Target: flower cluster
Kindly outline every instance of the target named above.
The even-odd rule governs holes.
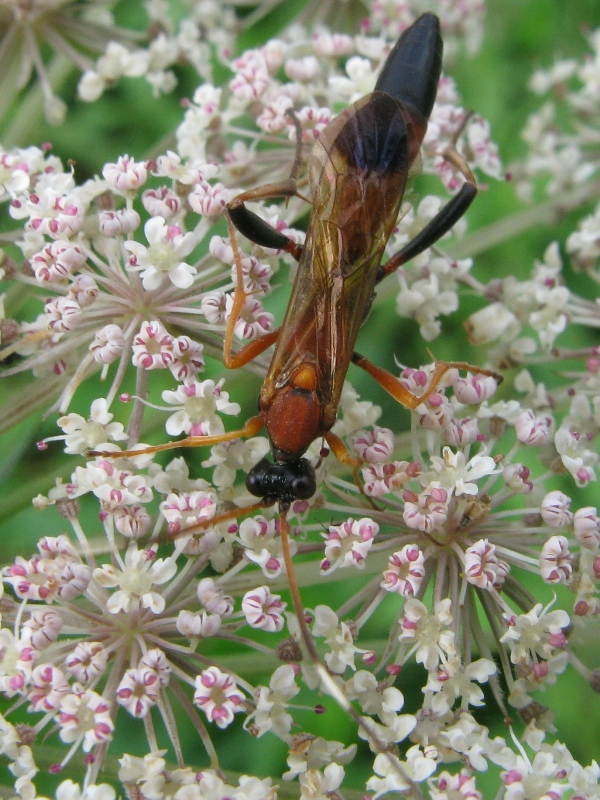
[[[1,264],[3,276],[29,298],[22,316],[2,320],[4,378],[32,372],[30,403],[12,402],[11,422],[19,422],[36,406],[58,413],[58,432],[38,443],[40,450],[63,447],[68,468],[32,502],[41,515],[59,514],[66,534],[42,536],[33,552],[22,552],[2,569],[0,691],[12,704],[0,719],[0,750],[9,762],[19,797],[38,796],[36,747],[49,740],[57,753],[49,773],[64,776],[81,757],[86,769],[82,788],[67,778],[56,785],[56,796],[114,800],[117,781],[131,797],[274,800],[276,783],[254,775],[228,776],[231,760],[219,734],[246,736],[250,763],[264,745],[281,747],[274,780],[297,781],[302,800],[340,798],[359,743],[338,741],[318,723],[339,706],[373,754],[362,784],[374,799],[391,792],[436,800],[484,797],[483,773],[495,775],[499,799],[598,798],[599,764],[581,765],[562,741],[543,693],[569,670],[598,692],[600,673],[578,650],[578,639],[600,615],[600,515],[590,490],[596,480],[600,418],[599,350],[593,345],[570,346],[572,324],[597,329],[597,303],[567,286],[559,242],[550,243],[527,278],[513,275],[484,284],[473,275],[468,236],[458,259],[449,257],[445,239],[397,270],[397,312],[416,321],[423,339],[434,340],[466,290],[482,303],[466,322],[469,341],[485,349],[485,368],[461,362],[400,369],[385,385],[411,407],[409,424],[381,421],[381,410],[345,384],[331,436],[314,441],[304,454],[317,475],[314,496],[277,506],[251,498],[244,476],[268,453],[271,443],[243,418],[235,391],[210,360],[238,364],[233,355],[249,343],[252,371],[264,377],[277,329],[269,295],[299,249],[307,188],[303,166],[315,142],[340,110],[370,92],[393,41],[424,9],[413,3],[373,3],[352,33],[310,23],[329,4],[311,4],[302,20],[267,42],[231,58],[235,19],[226,5],[200,2],[177,27],[167,23],[165,3],[149,2],[148,13],[163,29],[145,45],[108,44],[97,62],[84,62],[80,92],[91,102],[122,75],[143,75],[159,92],[173,89],[172,65],[184,57],[202,81],[185,107],[170,150],[149,160],[122,154],[84,183],[47,148],[7,148],[0,151],[0,195],[11,226]],[[589,36],[595,55],[584,63],[564,61],[531,81],[536,92],[552,91],[576,115],[573,130],[561,134],[553,105],[532,117],[525,133],[533,152],[511,171],[520,193],[534,199],[542,175],[550,198],[596,197],[593,121],[598,117],[597,34]],[[443,189],[403,207],[385,252],[391,257],[422,231],[466,179],[457,162],[495,180],[504,176],[487,121],[465,111],[452,78],[443,74],[419,159]],[[300,192],[280,204],[251,193],[249,208],[291,242],[286,252],[240,242],[224,224],[226,204],[247,187],[289,179],[292,164]],[[462,40],[472,52],[481,38],[483,2],[444,0],[438,10],[451,59]],[[205,447],[200,478],[181,455],[164,462],[156,453],[173,448],[143,443],[147,410],[164,416],[165,438],[184,436]],[[566,253],[597,282],[598,209],[567,240]],[[119,769],[111,771],[112,742],[124,720],[137,727],[146,755],[119,754]],[[208,41],[232,72],[225,86],[211,84]],[[511,735],[493,735],[478,712],[486,705],[497,707]],[[82,398],[96,372],[106,383],[84,410]],[[418,697],[405,703],[406,674],[419,674]],[[192,728],[194,764],[185,763]],[[258,3],[249,20],[267,11]]]
[[[226,91],[204,82],[197,89],[176,132],[178,148],[145,163],[124,155],[102,169],[102,175],[78,186],[73,172],[47,151],[33,147],[1,152],[3,200],[9,203],[10,216],[24,226],[13,234],[26,261],[20,267],[6,255],[2,266],[6,275],[40,291],[44,311],[34,320],[6,323],[4,356],[14,353],[27,358],[6,372],[8,376],[31,368],[42,379],[55,375],[62,391],[56,407],[64,415],[81,380],[97,370],[114,378],[106,396],[109,407],[117,396],[130,361],[138,371],[138,388],[149,371],[168,369],[178,382],[193,381],[204,366],[203,350],[219,351],[223,327],[233,307],[233,289],[238,278],[231,247],[213,229],[229,201],[245,183],[288,177],[297,130],[285,111],[295,107],[306,151],[339,108],[373,88],[382,59],[382,42],[377,37],[344,37],[329,43],[308,35],[304,42],[271,41],[258,50],[247,51],[229,64],[234,73]],[[443,78],[424,144],[424,170],[436,173],[452,190],[458,188],[457,175],[440,155],[460,135],[461,146],[473,154],[475,164],[488,174],[499,175],[500,165],[484,119],[467,117],[450,78]],[[456,264],[427,250],[400,273],[399,310],[419,321],[423,335],[430,340],[440,332],[439,316],[457,309],[457,289],[472,264],[468,259]],[[273,318],[263,305],[279,262],[270,251],[256,247],[251,255],[242,255],[241,270],[246,298],[233,330],[238,338],[246,341],[272,329]],[[391,253],[400,249],[437,213],[443,201],[433,196],[422,200],[416,212],[406,209],[387,249]],[[304,208],[297,197],[284,209],[278,208],[276,216],[265,207],[268,222],[291,237],[298,237],[289,227]],[[310,48],[315,63],[324,50],[329,61],[313,72],[295,54]],[[268,150],[256,150],[262,137],[279,145]],[[244,129],[236,123],[251,116],[257,127]],[[356,54],[345,62],[346,78],[339,75],[340,61]],[[359,76],[351,66],[358,58],[363,66]],[[129,430],[130,441],[139,438],[139,429]],[[278,78],[283,69],[288,80]]]
[[[6,0],[0,10],[0,45],[3,55],[3,66],[12,68],[4,70],[0,85],[5,109],[26,85],[35,71],[43,96],[45,118],[52,125],[61,125],[65,120],[68,106],[56,93],[52,83],[57,83],[57,61],[61,58],[71,63],[81,74],[78,89],[79,98],[88,102],[96,101],[105,90],[124,78],[144,78],[150,85],[155,96],[173,91],[177,85],[176,64],[183,62],[193,65],[197,74],[206,80],[212,78],[211,47],[225,58],[232,48],[235,36],[241,27],[231,8],[214,0],[204,0],[190,5],[189,12],[183,19],[179,19],[175,9],[162,2],[147,2],[139,12],[145,16],[146,30],[136,30],[118,25],[110,9],[117,3],[93,1],[82,6],[75,1],[38,0],[32,3],[23,3],[18,0]],[[53,59],[46,59],[48,45],[53,52]],[[15,69],[20,74],[15,81]]]

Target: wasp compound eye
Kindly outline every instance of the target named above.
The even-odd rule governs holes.
[[[316,478],[314,470],[311,464],[305,459],[300,459],[295,466],[298,468],[295,476],[291,482],[291,487],[296,499],[308,499],[314,495],[316,491]]]

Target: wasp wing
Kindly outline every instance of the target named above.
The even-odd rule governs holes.
[[[313,194],[313,207],[306,239],[287,310],[263,393],[282,388],[297,368],[308,363],[315,365],[323,416],[322,432],[326,432],[333,424],[343,384],[358,333],[371,304],[378,270],[386,244],[396,223],[410,165],[416,155],[426,124],[418,114],[383,92],[374,92],[346,109],[327,126],[314,147],[309,162],[309,178]]]

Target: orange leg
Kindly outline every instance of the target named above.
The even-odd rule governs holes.
[[[288,113],[296,128],[296,154],[289,179],[265,185],[240,193],[228,204],[226,216],[236,269],[236,285],[233,308],[228,321],[224,343],[224,362],[226,367],[231,369],[243,366],[260,354],[278,339],[279,330],[273,331],[257,338],[246,345],[236,354],[232,353],[234,327],[241,313],[246,297],[243,287],[242,259],[237,240],[237,230],[249,239],[263,246],[276,249],[282,249],[299,259],[303,248],[270,226],[263,220],[245,207],[247,201],[281,197],[303,196],[298,193],[296,178],[302,159],[301,125],[291,109]]]
[[[296,182],[293,178],[277,183],[269,184],[242,193],[236,196],[227,206],[227,219],[234,227],[251,241],[264,247],[283,250],[291,254],[298,261],[302,251],[302,245],[298,244],[270,225],[260,217],[246,208],[245,202],[252,200],[266,199],[274,197],[287,197],[298,196],[306,200],[297,190]],[[232,235],[232,226],[230,225],[230,239]]]
[[[299,260],[303,247],[272,227],[261,218],[246,208],[245,203],[249,201],[267,199],[275,197],[285,197],[287,202],[294,195],[310,203],[298,190],[296,178],[302,159],[302,130],[298,119],[292,110],[288,110],[287,114],[294,123],[296,130],[296,152],[289,179],[264,185],[241,193],[234,197],[227,206],[227,212],[228,222],[233,224],[237,230],[250,240],[264,247],[283,250]],[[232,242],[236,235],[229,223],[230,234]]]
[[[86,454],[89,456],[100,456],[111,458],[132,457],[186,447],[209,446],[240,438],[250,438],[254,436],[260,431],[264,424],[262,416],[258,415],[249,419],[241,429],[212,436],[190,436],[183,439],[167,442],[160,445],[151,446],[136,450],[118,451],[91,451]]]
[[[500,384],[502,377],[493,371],[471,365],[466,362],[447,362],[441,361],[437,362],[428,384],[420,395],[415,394],[405,387],[398,378],[386,370],[374,364],[359,353],[353,353],[352,362],[363,369],[369,374],[395,399],[407,408],[413,410],[426,401],[436,390],[443,376],[451,369],[458,369],[477,374],[494,377]]]
[[[232,352],[235,325],[239,318],[247,295],[244,290],[241,257],[234,226],[228,213],[227,220],[235,262],[237,282],[232,310],[228,320],[224,339],[223,352],[224,366],[229,369],[239,368],[247,364],[277,341],[279,329],[272,331],[254,339],[236,353]],[[249,419],[241,429],[213,436],[190,436],[184,439],[136,450],[128,450],[119,452],[105,451],[90,451],[87,456],[101,456],[109,458],[128,457],[150,454],[183,447],[210,446],[226,441],[254,436],[265,425],[262,416],[256,416]],[[239,198],[243,207],[243,200],[257,195],[251,191],[238,196],[229,206],[231,209]],[[290,180],[284,184],[295,187],[295,181]]]
[[[351,469],[355,483],[364,496],[364,486],[360,472],[360,468],[363,463],[360,459],[351,455],[343,441],[336,435],[330,432],[324,435],[328,445],[338,461]],[[373,504],[372,498],[367,498],[372,506]]]
[[[196,537],[202,535],[210,528],[227,521],[239,519],[241,516],[258,511],[267,507],[263,501],[259,501],[249,506],[242,508],[231,509],[216,515],[210,519],[181,530],[176,533],[172,534],[168,532],[160,534],[157,538],[151,541],[160,544],[176,540],[181,537]]]

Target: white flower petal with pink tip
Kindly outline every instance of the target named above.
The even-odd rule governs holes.
[[[573,518],[573,514],[569,509],[572,499],[562,492],[556,490],[547,494],[542,500],[540,509],[542,518],[545,523],[551,527],[555,528],[570,525]]]
[[[196,677],[196,688],[194,696],[194,702],[206,715],[209,721],[216,723],[219,728],[226,728],[233,720],[234,714],[244,710],[244,696],[238,688],[232,676],[223,672],[216,667],[209,667]]]
[[[363,518],[357,521],[351,518],[339,525],[330,526],[325,537],[325,557],[321,564],[321,573],[328,574],[339,567],[346,567],[353,566],[360,569],[364,568],[367,555],[379,530],[379,525],[369,518]]]
[[[37,665],[32,672],[30,679],[30,688],[27,696],[31,704],[31,710],[45,712],[55,712],[59,707],[62,698],[71,688],[63,672],[51,663]]]
[[[122,706],[134,717],[143,718],[157,702],[161,686],[160,678],[153,669],[146,667],[126,670],[120,683],[116,690],[116,701]]]
[[[105,700],[102,696],[90,690],[72,692],[64,696],[61,702],[61,711],[59,719],[60,730],[59,734],[62,741],[68,744],[82,739],[82,749],[88,753],[94,746],[111,740],[114,728],[114,724],[111,718],[111,704]]]
[[[249,625],[255,628],[260,628],[268,632],[278,632],[282,630],[285,622],[283,614],[287,606],[278,595],[272,594],[269,588],[264,585],[246,593],[242,600],[242,610]]]
[[[58,637],[62,629],[64,624],[62,615],[56,609],[40,607],[33,610],[29,619],[26,621],[21,630],[21,642],[24,644],[29,644],[39,652],[54,642]]]
[[[240,412],[240,405],[230,402],[228,393],[222,390],[224,379],[216,383],[212,380],[207,380],[200,382],[194,380],[186,383],[179,387],[174,391],[166,390],[162,392],[163,400],[173,406],[178,408],[168,419],[165,427],[169,435],[176,436],[182,433],[192,436],[199,436],[218,435],[224,431],[223,422],[216,412],[234,416]]]
[[[96,681],[103,675],[109,660],[109,656],[108,652],[100,642],[85,641],[77,644],[65,659],[65,666],[68,672],[74,676],[83,686]]]
[[[132,362],[134,366],[146,369],[166,368],[173,362],[174,358],[172,351],[174,339],[160,322],[155,320],[142,323],[139,330],[132,342]]]
[[[394,437],[393,432],[389,429],[375,426],[372,431],[361,431],[353,437],[353,446],[359,458],[372,464],[390,461],[394,448]]]
[[[210,613],[217,614],[222,617],[228,617],[232,614],[234,605],[233,598],[225,594],[222,588],[211,578],[204,578],[198,583],[197,590],[197,595],[199,600]]]
[[[597,511],[595,507],[585,507],[577,510],[574,515],[573,525],[575,535],[581,546],[594,552],[600,548],[600,519],[597,515]]]
[[[147,181],[147,171],[146,164],[142,162],[136,162],[127,155],[119,157],[116,163],[109,163],[104,166],[102,173],[104,178],[113,189],[119,192],[126,193],[134,193]]]
[[[193,232],[184,233],[178,226],[168,225],[163,217],[152,217],[145,223],[144,230],[149,246],[147,247],[133,240],[126,241],[123,246],[132,254],[129,263],[129,269],[140,273],[144,289],[151,291],[159,288],[167,277],[177,288],[184,289],[192,286],[197,269],[182,260],[192,252],[197,243]]]
[[[491,590],[496,583],[498,571],[498,560],[496,554],[496,548],[486,540],[482,539],[466,549],[465,552],[464,571],[466,580],[470,583],[480,588]]]
[[[568,583],[573,571],[572,558],[568,548],[568,540],[563,536],[552,536],[544,545],[540,557],[540,572],[543,579],[548,583]]]
[[[217,614],[208,614],[204,611],[197,614],[190,611],[181,610],[177,618],[176,625],[177,629],[180,633],[188,638],[205,638],[216,635],[221,627],[221,617]]]
[[[414,544],[408,544],[391,556],[384,571],[381,587],[387,591],[394,592],[406,597],[412,597],[417,593],[425,574],[423,554],[418,546]]]

